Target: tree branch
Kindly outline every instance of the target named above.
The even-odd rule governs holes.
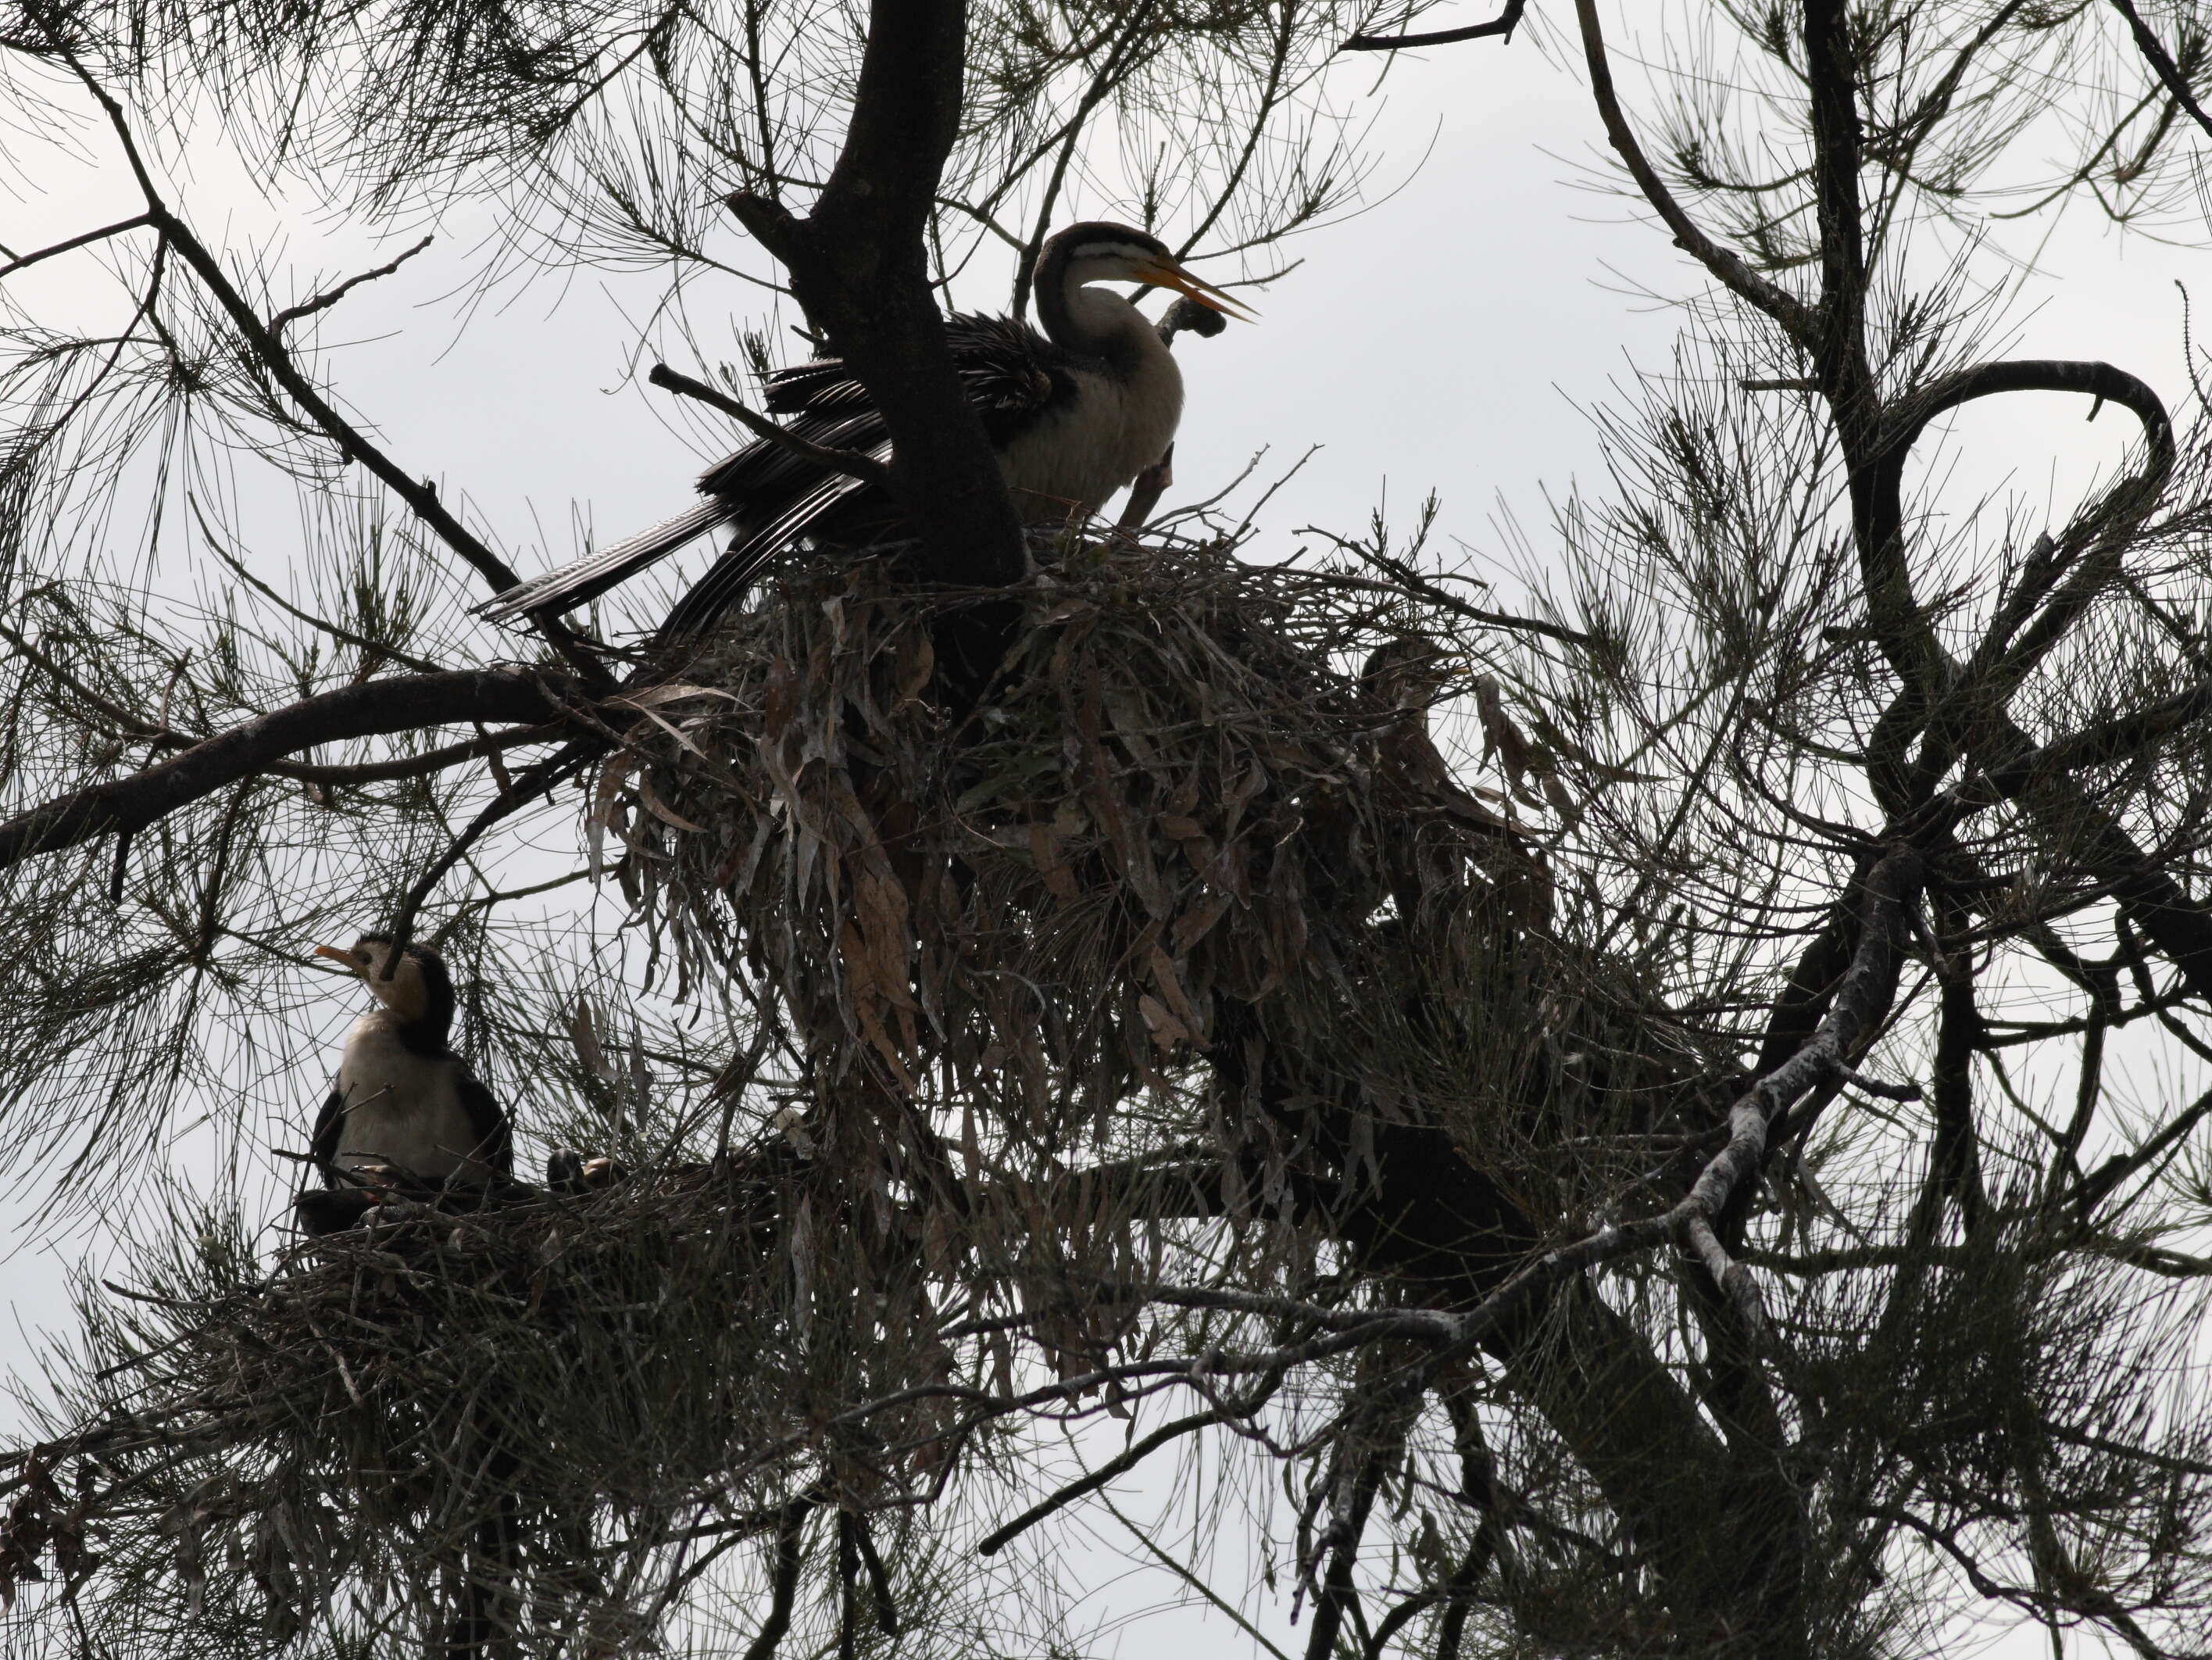
[[[1616,1231],[1626,1234],[1665,1224],[1715,1272],[1715,1278],[1754,1324],[1762,1318],[1753,1291],[1740,1266],[1728,1260],[1709,1232],[1711,1222],[1763,1156],[1769,1128],[1778,1115],[1814,1085],[1834,1075],[1865,1035],[1872,1032],[1887,1010],[1894,991],[1899,956],[1896,925],[1922,879],[1922,859],[1917,849],[1905,846],[1879,860],[1865,877],[1857,945],[1826,1012],[1810,1037],[1785,1062],[1764,1073],[1729,1112],[1730,1140],[1702,1170],[1689,1195],[1662,1217]],[[1589,1250],[1598,1235],[1582,1245]]]
[[[1898,833],[1929,846],[1972,814],[2001,802],[2021,800],[2038,823],[2061,828],[2081,863],[2101,874],[2124,915],[2182,974],[2196,996],[2212,1002],[2212,915],[2165,870],[2152,864],[2109,813],[2090,798],[2073,775],[2136,754],[2154,739],[2212,714],[2212,682],[2203,682],[2149,706],[2036,747],[2008,720],[2003,725],[2009,750],[1953,788],[1933,797],[1897,825]]]
[[[2128,23],[2139,51],[2184,111],[2208,134],[2212,134],[2212,119],[2199,102],[2171,54],[2149,28],[2130,0],[2111,0]]]
[[[2132,1152],[2112,1156],[2081,1178],[2069,1198],[2085,1215],[2103,1201],[2118,1185],[2165,1155],[2212,1112],[2212,1091],[2208,1091]]]
[[[1322,1542],[1328,1548],[1328,1562],[1315,1601],[1313,1622],[1309,1633],[1305,1660],[1331,1660],[1346,1614],[1358,1614],[1358,1602],[1352,1576],[1359,1546],[1388,1459],[1402,1448],[1402,1433],[1382,1438],[1379,1446],[1340,1446],[1332,1484],[1339,1488],[1333,1499],[1329,1523]]]
[[[563,731],[565,721],[494,733],[386,761],[333,766],[271,761],[263,770],[276,775],[325,786],[343,787],[411,779],[531,743],[550,741]],[[204,739],[141,719],[128,709],[98,694],[24,637],[0,624],[0,638],[70,693],[108,720],[119,732],[163,749],[193,749]],[[448,672],[430,666],[424,672]]]
[[[368,283],[395,273],[404,264],[431,246],[434,237],[428,234],[384,265],[360,273],[306,301],[286,307],[274,314],[267,322],[270,337],[281,339],[283,331],[290,324],[334,307],[351,290]]]
[[[966,59],[966,0],[874,0],[845,146],[809,216],[800,220],[771,198],[739,193],[727,198],[732,212],[790,271],[794,295],[867,389],[891,436],[891,489],[926,549],[933,579],[965,587],[1000,587],[1018,581],[1029,567],[1021,522],[977,412],[967,399],[956,371],[929,277],[925,234],[945,161],[959,129]]]
[[[1437,31],[1389,36],[1357,34],[1348,37],[1338,49],[1339,52],[1353,52],[1394,51],[1455,44],[1472,40],[1503,35],[1508,44],[1525,10],[1526,0],[1507,0],[1497,18],[1483,23]]]
[[[80,790],[0,824],[0,869],[112,833],[129,834],[231,784],[268,769],[270,762],[320,744],[469,721],[540,724],[565,719],[576,690],[557,678],[520,670],[483,670],[376,679],[302,700],[197,745],[173,759],[121,779]]]
[[[89,231],[21,256],[10,256],[4,265],[0,265],[0,280],[47,259],[155,222],[152,215],[143,213],[94,230]]]
[[[1972,1110],[1972,1061],[1987,1033],[1975,996],[1972,952],[1953,946],[1942,946],[1946,973],[1939,999],[1940,1015],[1934,1061],[1931,1100],[1935,1127],[1930,1158],[1931,1191],[1957,1206],[1962,1225],[1970,1237],[1979,1231],[1986,1207],[1982,1182],[1978,1132]],[[1931,1231],[1936,1217],[1928,1218]]]
[[[410,943],[416,918],[432,891],[485,834],[516,812],[556,787],[565,778],[602,751],[602,740],[595,734],[574,741],[561,751],[538,763],[505,786],[452,841],[445,851],[422,871],[402,900],[389,931],[396,951],[404,949]]]
[[[804,1525],[816,1505],[815,1501],[800,1498],[789,1502],[782,1508],[774,1550],[770,1608],[754,1641],[746,1652],[746,1660],[773,1660],[780,1644],[789,1627],[802,1561]]]
[[[1223,1414],[1218,1408],[1209,1408],[1171,1421],[1134,1444],[1121,1453],[986,1535],[976,1548],[979,1555],[992,1556],[1018,1535],[1080,1498],[1107,1485],[1171,1441],[1221,1421]]]
[[[1614,88],[1595,0],[1577,0],[1576,9],[1591,81],[1592,95],[1609,140],[1638,187],[1674,237],[1676,245],[1698,260],[1723,285],[1776,320],[1802,347],[1814,350],[1819,339],[1814,316],[1801,301],[1751,268],[1739,255],[1713,241],[1688,217],[1646,158],[1621,108]]]
[[[1879,393],[1864,349],[1864,325],[1867,276],[1860,172],[1864,143],[1857,111],[1858,66],[1852,52],[1847,0],[1804,0],[1802,30],[1806,58],[1805,83],[1814,141],[1813,179],[1819,240],[1821,299],[1813,346],[1818,378],[1845,441],[1847,455],[1863,443],[1880,412]]]

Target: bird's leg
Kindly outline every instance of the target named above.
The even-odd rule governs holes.
[[[1158,460],[1144,469],[1132,483],[1129,496],[1115,527],[1124,533],[1134,533],[1145,526],[1166,489],[1173,484],[1172,460],[1175,447],[1171,441]]]

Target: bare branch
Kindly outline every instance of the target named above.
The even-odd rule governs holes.
[[[774,1546],[770,1608],[753,1642],[746,1651],[746,1660],[774,1660],[781,1639],[788,1629],[798,1588],[805,1524],[817,1505],[815,1500],[793,1499],[783,1507]]]
[[[434,237],[428,234],[385,265],[354,276],[304,301],[285,307],[270,318],[267,326],[270,337],[280,339],[288,325],[333,307],[355,288],[396,272],[404,264],[431,246]]]
[[[1141,1438],[1117,1455],[987,1535],[976,1546],[979,1555],[992,1556],[1020,1535],[1082,1497],[1107,1486],[1173,1440],[1223,1421],[1220,1410],[1210,1408],[1174,1420]]]
[[[0,266],[0,280],[47,259],[154,223],[152,215],[143,213],[107,226],[75,236],[23,255],[11,257],[6,265]]]
[[[574,691],[555,678],[521,670],[483,670],[384,678],[312,696],[206,740],[167,762],[122,779],[79,790],[0,824],[0,868],[112,833],[131,833],[220,789],[264,771],[270,763],[309,747],[356,738],[420,729],[465,721],[541,724],[564,719]]]
[[[1442,30],[1390,36],[1355,34],[1345,40],[1339,52],[1397,51],[1453,44],[1479,39],[1501,35],[1508,45],[1525,11],[1526,0],[1507,0],[1498,17],[1484,23]]]

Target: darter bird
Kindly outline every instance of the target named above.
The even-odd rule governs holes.
[[[1163,337],[1129,300],[1092,285],[1129,281],[1172,289],[1216,313],[1248,319],[1236,301],[1183,269],[1158,238],[1116,223],[1091,221],[1059,230],[1041,248],[1034,289],[1042,333],[1014,318],[957,313],[946,321],[947,337],[969,399],[979,413],[1024,521],[1038,525],[1086,516],[1165,454],[1175,435],[1183,401],[1181,373]],[[697,634],[737,601],[770,558],[799,539],[850,546],[881,538],[897,520],[881,489],[828,468],[787,447],[763,438],[730,455],[700,477],[701,505],[637,536],[506,591],[482,610],[496,621],[536,610],[564,611],[603,593],[704,533],[726,525],[736,532],[727,549],[676,605],[660,630],[664,637]],[[892,446],[868,393],[842,359],[826,356],[773,374],[765,403],[793,435],[814,445],[887,459]]]
[[[438,954],[416,945],[398,952],[388,936],[363,934],[351,947],[319,946],[315,951],[367,982],[379,1006],[357,1020],[347,1037],[334,1085],[315,1123],[311,1149],[329,1193],[302,1192],[295,1207],[304,1226],[319,1234],[348,1225],[387,1189],[423,1195],[483,1190],[511,1177],[511,1125],[486,1086],[447,1045],[456,1002],[450,975]]]

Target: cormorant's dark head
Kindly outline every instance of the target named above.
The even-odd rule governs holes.
[[[1169,288],[1210,309],[1242,320],[1252,320],[1249,311],[1216,288],[1185,270],[1165,244],[1151,234],[1111,222],[1084,222],[1065,228],[1048,239],[1041,250],[1037,269],[1039,287],[1055,280],[1071,289],[1093,283],[1128,281]]]
[[[316,946],[314,953],[338,964],[364,981],[401,1025],[441,1040],[450,1027],[456,1001],[450,975],[440,955],[426,947],[411,944],[396,953],[391,937],[378,933],[362,935],[350,947]]]

